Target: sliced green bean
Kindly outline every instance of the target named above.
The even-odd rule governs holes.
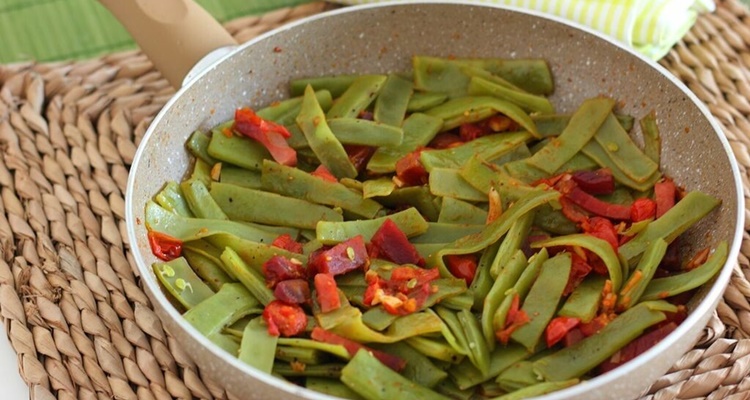
[[[470,288],[474,296],[474,303],[472,308],[478,312],[482,312],[486,306],[485,301],[492,288],[494,281],[495,281],[490,272],[491,267],[496,257],[500,242],[496,242],[483,250],[477,266],[474,278],[471,283]]]
[[[426,220],[422,216],[416,208],[411,208],[383,217],[368,220],[346,221],[342,222],[326,221],[320,221],[316,226],[317,239],[324,244],[333,244],[341,242],[358,235],[362,235],[365,241],[369,241],[372,236],[387,219],[391,219],[408,237],[411,237],[425,233],[429,226]]]
[[[431,169],[429,176],[429,187],[432,194],[436,196],[456,198],[461,200],[479,202],[484,202],[488,201],[487,194],[476,189],[472,186],[459,174],[459,170],[450,168],[441,168],[435,167]]]
[[[585,100],[573,114],[569,123],[560,135],[534,154],[528,161],[531,165],[548,173],[552,173],[559,169],[565,162],[569,160],[587,144],[594,136],[609,115],[615,103],[612,99],[602,97]]]
[[[421,152],[420,159],[426,170],[430,173],[433,168],[460,168],[473,157],[478,157],[485,161],[491,161],[508,153],[514,149],[532,138],[531,134],[527,132],[522,131],[520,132],[513,132],[484,136],[455,147],[439,150],[429,150]]]
[[[199,158],[196,158],[193,167],[192,171],[190,175],[189,180],[200,181],[206,186],[210,186],[213,181],[211,177],[211,173],[212,165],[208,164]]]
[[[491,400],[520,400],[538,396],[554,392],[570,387],[579,383],[580,379],[570,379],[570,380],[550,382],[544,382],[538,383],[494,398]]]
[[[261,304],[266,305],[275,299],[273,292],[265,285],[265,280],[261,272],[247,265],[242,259],[231,247],[226,247],[221,257],[224,267],[234,275]]]
[[[659,306],[650,304],[652,302],[643,302],[625,311],[609,323],[597,333],[582,340],[572,345],[550,354],[534,362],[534,370],[548,381],[563,381],[580,377],[604,361],[624,346],[642,334],[645,329],[666,319],[664,312],[658,310]]]
[[[387,173],[394,172],[396,162],[411,152],[419,148],[427,145],[441,129],[443,123],[442,119],[421,113],[414,113],[405,119],[402,127],[403,133],[403,139],[400,145],[388,147],[379,147],[374,153],[367,166],[368,171],[376,173]]]
[[[348,361],[351,357],[346,349],[343,345],[336,345],[317,341],[309,339],[295,338],[279,338],[278,344],[284,346],[318,350]]]
[[[327,121],[329,127],[338,140],[344,144],[349,144],[382,147],[380,146],[398,146],[403,142],[404,134],[400,126],[393,126],[385,123],[353,118],[334,118]]]
[[[488,109],[506,116],[517,123],[524,129],[537,137],[537,132],[536,127],[533,121],[525,111],[518,106],[510,102],[493,97],[487,96],[466,96],[452,99],[427,111],[426,114],[443,119],[444,122],[442,130],[444,131],[452,129],[460,125],[465,122],[464,118],[469,114],[483,109]]]
[[[616,182],[641,192],[646,191],[653,187],[654,183],[660,179],[661,175],[658,171],[644,182],[638,182],[632,179],[620,169],[617,165],[609,156],[606,151],[599,143],[594,140],[592,140],[585,145],[582,149],[583,153],[602,167],[610,170]]]
[[[655,112],[653,111],[648,114],[639,121],[644,142],[644,148],[643,150],[646,155],[657,164],[660,164],[661,142],[661,136],[656,120]]]
[[[469,225],[484,224],[487,218],[487,211],[468,202],[453,198],[448,197],[443,199],[439,215],[437,221],[438,223],[457,224],[465,224]]]
[[[354,400],[364,400],[364,398],[362,397],[340,381],[336,379],[313,377],[307,377],[305,381],[305,387],[311,390],[338,398]]]
[[[231,283],[225,285],[215,294],[206,299],[186,312],[183,316],[185,320],[198,330],[202,335],[209,336],[220,333],[224,327],[228,326],[242,318],[250,314],[262,312],[262,306],[254,296],[247,291],[243,285],[238,283]]]
[[[464,355],[455,350],[447,341],[436,339],[432,339],[421,336],[407,338],[405,342],[421,353],[431,358],[448,362],[455,363],[464,358]]]
[[[619,293],[617,300],[617,305],[618,309],[626,309],[639,302],[640,298],[652,281],[653,276],[667,251],[668,244],[662,238],[657,238],[647,247],[633,272]]]
[[[653,279],[646,288],[641,298],[643,301],[666,298],[696,288],[708,281],[721,270],[727,259],[728,249],[727,242],[722,240],[717,247],[705,263],[687,272],[664,278]]]
[[[515,256],[517,251],[521,249],[524,242],[525,242],[536,215],[536,210],[526,213],[517,220],[513,222],[507,233],[503,239],[490,269],[490,276],[497,277],[508,262]]]
[[[407,108],[408,113],[422,112],[441,104],[446,101],[448,97],[446,94],[430,92],[414,92],[409,101]]]
[[[413,186],[394,189],[388,196],[373,198],[377,201],[385,206],[395,208],[402,208],[405,206],[415,207],[427,220],[434,221],[438,218],[440,210],[440,198],[435,196],[430,192],[430,188],[425,185],[423,186]]]
[[[434,365],[430,359],[406,343],[399,342],[390,344],[377,344],[370,346],[375,349],[383,351],[390,354],[395,354],[406,361],[406,365],[400,373],[401,375],[411,381],[428,388],[432,388],[447,377],[447,373]]]
[[[471,358],[473,355],[470,350],[468,339],[460,324],[456,311],[446,308],[443,304],[434,307],[434,311],[438,317],[439,317],[444,328],[442,332],[446,340],[453,339],[452,345],[456,351]],[[472,364],[474,364],[475,360],[471,360]]]
[[[471,78],[468,88],[468,94],[474,96],[494,96],[504,100],[509,101],[519,106],[527,112],[537,112],[549,114],[554,113],[554,107],[546,97],[531,94],[499,84],[478,75],[476,75]]]
[[[234,282],[234,281],[222,268],[220,263],[217,264],[212,258],[205,255],[201,252],[185,245],[183,247],[183,255],[197,275],[214,291],[218,291],[223,284]]]
[[[606,278],[602,276],[587,276],[573,291],[558,312],[558,315],[568,317],[580,319],[582,323],[589,323],[596,315],[600,305],[603,290],[606,282]]]
[[[570,122],[571,115],[569,114],[535,114],[530,116],[536,124],[541,137],[558,136]],[[635,119],[632,115],[616,114],[615,115],[618,121],[624,130],[628,132],[633,128]]]
[[[532,243],[531,248],[551,247],[564,245],[573,246],[580,246],[593,252],[602,259],[608,270],[609,278],[612,282],[614,291],[617,292],[621,287],[624,273],[624,269],[611,245],[606,241],[587,234],[572,234],[570,235],[560,236]]]
[[[373,114],[375,121],[397,127],[402,125],[413,90],[413,85],[412,81],[403,78],[395,74],[390,74],[384,84],[375,102]]]
[[[511,289],[528,265],[527,259],[522,251],[518,249],[507,262],[503,264],[489,292],[484,299],[484,305],[481,316],[481,323],[482,331],[487,346],[490,350],[494,350],[496,341],[495,334],[495,329],[493,325],[494,316],[498,308],[505,297],[508,290]],[[495,258],[497,258],[498,252]]]
[[[345,365],[341,363],[330,363],[315,365],[308,365],[303,368],[293,366],[289,363],[283,362],[275,362],[273,367],[272,374],[275,373],[284,377],[306,377],[337,379],[341,377],[341,372]]]
[[[266,148],[258,142],[249,138],[236,135],[228,128],[224,129],[214,129],[207,150],[208,154],[218,160],[248,169],[257,171],[261,169],[262,160],[271,158],[270,154]]]
[[[287,226],[308,229],[314,229],[319,221],[342,221],[343,217],[332,209],[303,200],[258,190],[245,188],[228,184],[214,183],[210,191],[211,195],[224,212],[233,220],[256,222],[264,224]]]
[[[307,261],[307,256],[302,254],[293,253],[283,249],[267,244],[246,240],[230,234],[215,234],[205,239],[214,246],[223,249],[228,247],[237,252],[247,265],[260,273],[263,264],[273,256],[278,255],[293,259],[298,259],[303,266]],[[231,276],[234,275],[228,271],[225,271]]]
[[[539,275],[525,299],[521,308],[531,320],[517,329],[510,335],[513,340],[523,345],[531,352],[536,348],[548,323],[555,314],[569,275],[572,263],[570,253],[561,253],[544,262]]]
[[[330,182],[293,167],[284,166],[270,160],[264,160],[261,180],[263,190],[315,203],[334,207],[338,207],[364,218],[370,219],[376,216],[383,207],[375,201],[370,199],[363,199],[361,195],[352,191],[338,182]]]
[[[454,400],[471,400],[475,398],[475,390],[471,389],[461,390],[457,386],[453,381],[448,379],[440,382],[434,389],[439,393],[445,395]]]
[[[348,177],[353,178],[357,176],[357,170],[351,162],[343,146],[333,134],[326,121],[326,116],[320,106],[314,95],[313,87],[308,87],[305,91],[301,110],[296,119],[297,124],[304,134],[310,147],[322,164],[326,166],[331,173],[338,178]],[[331,111],[336,107],[334,106]]]
[[[256,114],[262,118],[273,121],[282,125],[290,125],[295,123],[295,119],[300,111],[302,103],[302,95],[288,99],[273,103],[267,107],[257,110]],[[323,110],[331,109],[332,101],[332,96],[330,92],[326,90],[316,90],[315,95],[317,100]]]
[[[213,290],[197,276],[184,257],[180,257],[168,262],[157,262],[152,265],[155,274],[159,281],[169,294],[184,307],[189,310],[214,294]]]
[[[286,346],[280,345],[276,348],[275,357],[277,361],[298,362],[306,365],[319,365],[329,360],[329,356],[324,352],[316,349],[306,348],[302,348],[291,346]]]
[[[167,183],[163,189],[155,196],[155,202],[164,209],[168,211],[184,217],[194,217],[184,197],[180,185],[176,182],[172,181]]]
[[[214,219],[229,219],[218,206],[210,195],[207,187],[202,181],[190,179],[182,182],[180,185],[184,196],[192,212],[197,218]]]
[[[560,235],[568,235],[578,232],[578,228],[576,224],[565,216],[559,208],[555,208],[549,205],[544,205],[536,210],[534,225],[544,231]]]
[[[192,155],[210,165],[214,164],[219,161],[209,155],[207,150],[210,142],[210,137],[206,134],[199,130],[195,130],[191,135],[185,145]]]
[[[480,371],[485,374],[489,372],[489,349],[482,333],[482,329],[478,320],[467,308],[457,312],[457,316],[467,340],[469,352],[469,357]]]
[[[363,349],[357,352],[350,362],[341,370],[341,380],[353,390],[368,400],[384,400],[401,399],[405,400],[416,399],[449,399],[404,377],[382,364],[370,353]]]
[[[220,177],[219,181],[222,183],[231,184],[238,186],[254,189],[261,189],[261,175],[259,170],[250,170],[229,165],[223,165],[221,169]]]
[[[504,347],[498,347],[489,355],[490,363],[488,371],[484,374],[471,364],[470,360],[465,360],[449,369],[448,373],[459,389],[465,390],[490,380],[512,365],[529,357],[530,353],[528,353],[526,349],[519,345],[512,343]]]
[[[633,141],[627,133],[621,126],[614,115],[610,114],[593,137],[608,154],[615,164],[630,178],[637,182],[641,183],[646,181],[654,174],[658,172],[658,164],[642,152]]]
[[[536,385],[541,382],[540,377],[535,372],[533,368],[534,364],[533,361],[523,360],[516,363],[499,374],[496,381],[504,391],[512,393],[519,390]]]
[[[618,249],[624,265],[634,265],[641,253],[657,238],[663,238],[668,244],[719,205],[722,201],[699,191],[694,191],[689,193],[663,215],[649,224],[645,229]]]
[[[290,84],[290,92],[292,96],[299,96],[304,94],[305,90],[308,85],[312,86],[314,90],[327,90],[333,98],[337,98],[343,94],[355,80],[362,75],[345,75],[325,76],[319,77],[291,79]]]
[[[355,79],[343,94],[336,99],[331,108],[326,114],[326,118],[330,119],[337,118],[355,118],[359,116],[360,112],[366,109],[375,99],[387,78],[385,75],[364,75]]]
[[[396,189],[396,185],[391,178],[383,177],[385,178],[369,179],[363,183],[362,188],[362,198],[369,199],[375,197],[380,197],[389,196]]]
[[[277,348],[278,336],[268,334],[268,328],[262,317],[256,317],[249,322],[244,329],[238,358],[245,363],[254,367],[263,372],[271,373]]]

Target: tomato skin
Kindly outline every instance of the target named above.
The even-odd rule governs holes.
[[[594,195],[605,194],[609,194],[614,191],[615,183],[612,173],[607,169],[600,169],[595,171],[577,171],[572,174],[572,179],[581,189],[590,194]]]
[[[516,293],[513,298],[506,319],[503,329],[495,332],[495,338],[504,345],[508,343],[513,332],[520,327],[531,320],[525,311],[520,309],[520,296]]]
[[[182,241],[178,239],[160,232],[152,231],[148,231],[147,235],[152,252],[159,259],[166,261],[170,261],[180,257],[182,253]]]
[[[321,310],[324,313],[338,309],[341,305],[336,282],[333,276],[329,274],[319,273],[314,276],[314,284],[316,291],[317,300]]]
[[[575,289],[593,269],[584,259],[575,252],[571,252],[572,256],[572,263],[568,281],[562,295],[566,296],[573,292]]]
[[[289,146],[286,139],[292,136],[287,129],[282,125],[264,119],[259,116],[250,108],[238,108],[235,112],[235,119],[233,125],[235,131],[260,143],[268,150],[274,160],[280,164],[290,166],[295,166],[297,162],[297,155],[295,150]]]
[[[289,337],[298,335],[304,332],[307,325],[307,317],[303,310],[299,305],[293,304],[287,304],[279,300],[275,300],[267,304],[263,312],[262,316],[268,326],[268,331],[270,335]]]
[[[272,246],[287,250],[295,253],[302,254],[303,250],[303,245],[295,240],[288,234],[283,234],[274,239],[270,246]]]
[[[420,155],[423,149],[418,149],[408,154],[396,162],[396,178],[405,186],[420,186],[426,184],[428,181],[429,177],[428,173],[421,162]]]
[[[477,256],[473,254],[466,254],[464,255],[449,255],[445,256],[445,263],[452,275],[457,278],[464,279],[468,285],[471,285],[476,273],[477,265]]]
[[[613,250],[617,251],[619,247],[619,240],[618,235],[613,223],[608,219],[600,217],[592,217],[582,224],[582,227],[585,233],[606,241],[612,246]]]
[[[545,332],[545,336],[547,347],[552,347],[560,341],[574,328],[579,325],[581,319],[562,316],[560,316],[551,320],[547,326]]]
[[[360,173],[365,170],[367,164],[374,153],[375,153],[376,149],[375,147],[360,145],[348,145],[344,147],[350,159],[356,170]]]
[[[288,304],[303,304],[309,302],[310,298],[310,290],[307,280],[301,279],[291,279],[279,282],[275,287],[274,292],[276,299]]]
[[[634,201],[631,206],[631,218],[632,222],[637,222],[649,219],[655,217],[656,213],[657,204],[653,200],[646,198],[639,198]]]

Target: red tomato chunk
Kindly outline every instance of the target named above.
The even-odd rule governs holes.
[[[547,347],[551,347],[560,341],[574,328],[579,325],[581,319],[561,316],[551,320],[546,329],[545,336]]]
[[[303,245],[295,240],[288,234],[282,234],[275,239],[270,245],[295,253],[302,254],[303,250]]]
[[[279,282],[292,279],[303,279],[307,277],[306,271],[301,262],[295,260],[291,260],[283,256],[275,255],[263,264],[263,273],[265,277],[267,286],[273,289]]]
[[[338,309],[341,305],[336,282],[332,275],[324,273],[317,273],[314,278],[314,284],[316,292],[316,297],[321,310],[324,313]]]
[[[166,261],[171,261],[181,256],[182,252],[182,241],[168,235],[158,232],[152,231],[148,231],[148,240],[153,254],[160,259]]]
[[[359,268],[363,268],[369,265],[369,258],[362,235],[359,235],[338,244],[328,249],[317,251],[310,255],[308,264],[315,272],[336,275],[343,274]]]
[[[615,183],[611,171],[604,169],[600,169],[595,171],[577,171],[572,174],[572,178],[581,189],[590,194],[595,195],[609,194],[614,191]]]
[[[291,135],[287,129],[282,125],[263,119],[259,116],[250,108],[240,108],[235,111],[235,120],[233,126],[234,130],[243,135],[255,140],[264,146],[269,152],[275,161],[282,165],[295,166],[297,162],[297,158],[296,151],[290,147],[286,140]]]
[[[303,310],[299,305],[293,304],[287,304],[278,300],[274,300],[265,307],[262,315],[268,326],[268,331],[270,335],[289,337],[298,335],[304,332],[307,325],[307,317]]]
[[[418,149],[408,154],[396,162],[396,178],[400,181],[401,185],[399,186],[419,186],[427,183],[429,177],[427,171],[421,163],[420,156],[422,149]]]
[[[379,258],[391,261],[398,264],[411,264],[423,266],[425,262],[419,253],[401,229],[390,219],[386,219],[385,221],[376,232],[371,239],[370,254],[373,258]]]
[[[291,279],[278,282],[274,290],[274,296],[281,301],[288,304],[301,304],[306,303],[311,299],[310,290],[308,282],[303,279]]]
[[[467,285],[471,285],[475,276],[478,263],[477,256],[473,254],[467,254],[465,255],[449,255],[445,256],[445,262],[449,271],[457,278],[466,280]]]

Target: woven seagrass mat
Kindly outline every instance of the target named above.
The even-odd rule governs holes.
[[[0,66],[0,316],[18,360],[19,371],[35,399],[106,399],[229,398],[224,389],[207,379],[162,327],[138,283],[128,247],[124,216],[124,194],[129,168],[137,146],[151,120],[174,92],[143,54],[132,50],[82,62],[30,63]],[[738,0],[724,0],[714,15],[703,15],[690,33],[661,63],[685,82],[707,105],[721,123],[741,166],[746,197],[750,197],[750,150],[750,13]],[[745,241],[727,292],[695,348],[687,354],[643,396],[647,399],[750,399],[750,264],[750,241]],[[229,21],[227,27],[241,42],[294,19],[320,12],[332,6],[322,3],[313,3],[258,16]]]

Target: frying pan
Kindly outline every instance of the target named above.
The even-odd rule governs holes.
[[[738,169],[728,143],[702,103],[666,70],[590,30],[533,12],[476,3],[432,2],[387,3],[339,9],[290,24],[239,46],[200,8],[185,0],[101,0],[126,26],[170,82],[179,87],[193,65],[209,53],[209,57],[155,118],[140,145],[130,172],[126,196],[128,239],[144,288],[162,322],[205,373],[241,399],[287,398],[321,399],[330,397],[298,387],[251,368],[220,350],[187,324],[162,292],[150,267],[156,260],[149,249],[144,221],[144,205],[167,181],[182,179],[190,162],[183,143],[194,129],[207,129],[232,117],[236,107],[244,106],[259,107],[288,96],[287,85],[291,78],[339,74],[409,71],[411,55],[474,57],[541,58],[548,60],[557,86],[552,101],[561,112],[573,111],[583,99],[605,94],[619,100],[620,110],[639,118],[656,109],[663,138],[662,170],[687,189],[704,191],[723,200],[721,207],[687,233],[686,250],[691,252],[726,239],[730,245],[729,261],[714,280],[694,297],[687,320],[660,343],[624,366],[563,391],[547,395],[546,399],[615,398],[634,398],[643,392],[694,344],[714,310],[732,273],[742,236],[744,203]]]

